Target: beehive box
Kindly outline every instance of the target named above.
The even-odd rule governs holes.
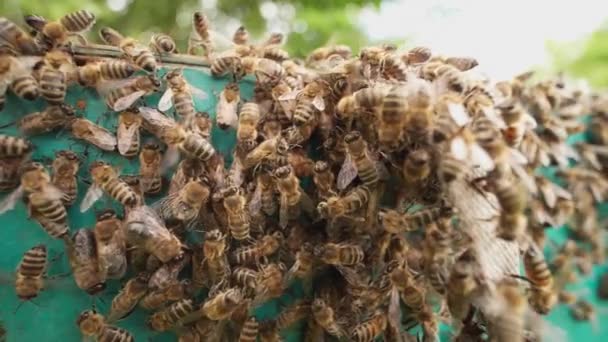
[[[49,237],[37,224],[28,218],[24,204],[20,202],[15,210],[0,216],[0,271],[2,275],[0,286],[0,317],[7,332],[8,341],[80,341],[82,338],[75,322],[79,313],[92,307],[93,299],[75,286],[62,243]],[[61,275],[47,282],[47,289],[33,302],[20,303],[15,294],[13,283],[15,269],[24,252],[31,247],[41,243],[47,244],[50,258],[58,257],[49,266],[49,276]],[[136,174],[138,169],[138,159],[129,161],[115,153],[103,153],[95,148],[90,148],[85,156],[85,144],[71,139],[70,132],[51,133],[30,138],[36,147],[33,159],[48,163],[53,157],[56,150],[71,149],[81,155],[83,162],[79,176],[83,179],[89,179],[86,171],[93,160],[102,159],[120,166],[123,174]],[[109,111],[104,102],[94,90],[72,87],[69,91],[66,102],[76,107],[79,114],[113,131],[117,124],[117,114]],[[600,341],[608,339],[608,326],[598,325],[598,330],[594,332],[590,323],[571,321],[566,306],[560,306],[548,316],[550,322],[566,331],[569,340]],[[206,101],[196,103],[197,109],[215,115],[216,95],[222,90],[228,80],[211,78],[206,72],[186,69],[185,76],[193,85],[204,90],[211,95]],[[153,333],[145,325],[148,313],[139,309],[116,325],[131,331],[137,340],[170,341],[175,339],[175,335]],[[29,113],[44,109],[45,103],[40,99],[34,102],[26,102],[9,94],[6,106],[0,114],[0,125],[13,121]],[[88,186],[80,181],[77,204],[68,210],[71,231],[81,228],[93,228],[95,209],[100,209],[108,204],[101,201],[91,210],[83,214],[79,210],[78,206]],[[274,317],[284,305],[303,295],[301,288],[297,285],[281,298],[267,303],[256,311],[256,317],[261,320]],[[586,298],[599,307],[600,315],[597,320],[608,319],[608,314],[600,309],[608,307],[597,300],[595,292],[599,275],[606,270],[606,266],[596,267],[590,277],[576,284],[575,289],[587,289]],[[212,144],[229,160],[235,142],[234,131],[222,131],[214,127],[212,134]],[[107,288],[96,302],[98,309],[103,313],[107,312],[112,298],[122,286],[121,281],[110,281]],[[287,341],[301,341],[302,322],[283,335]],[[565,240],[568,232],[564,229],[553,229],[548,237],[559,244]],[[251,98],[254,83],[246,80],[241,83],[241,95],[243,99]],[[0,129],[1,134],[18,135],[15,125]],[[156,106],[160,95],[154,95],[144,99],[149,106]],[[443,328],[442,340],[449,340],[449,332]]]

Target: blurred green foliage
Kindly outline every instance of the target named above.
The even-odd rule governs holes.
[[[601,28],[582,41],[563,44],[551,43],[548,47],[550,52],[553,57],[554,68],[560,71],[564,71],[575,76],[586,78],[593,86],[600,87],[604,87],[608,86],[608,24]]]
[[[68,12],[80,9],[87,9],[96,14],[98,20],[95,29],[87,36],[93,41],[98,41],[97,32],[101,26],[110,26],[127,35],[146,41],[153,32],[164,32],[174,37],[180,46],[185,47],[191,26],[191,13],[198,10],[206,11],[216,30],[231,36],[232,32],[226,32],[227,23],[235,24],[234,19],[246,26],[255,39],[263,39],[267,34],[267,27],[280,27],[280,31],[289,32],[286,48],[293,56],[302,57],[315,48],[329,42],[346,44],[352,47],[354,51],[367,42],[363,33],[358,27],[356,21],[358,10],[365,6],[379,7],[381,0],[273,0],[276,16],[271,18],[262,14],[261,5],[269,1],[261,0],[185,0],[163,1],[137,0],[76,0],[46,1],[43,6],[37,1],[2,0],[0,4],[0,15],[7,17],[22,25],[22,16],[26,14],[38,14],[50,19],[57,19]],[[109,4],[126,4],[122,10],[112,11]]]

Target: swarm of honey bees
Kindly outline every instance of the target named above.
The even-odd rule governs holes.
[[[273,32],[265,41],[253,42],[243,26],[229,39],[216,32],[203,12],[192,13],[192,30],[186,51],[208,66],[203,72],[231,80],[219,94],[192,86],[180,68],[163,64],[165,56],[179,56],[176,42],[166,34],[156,33],[147,45],[106,26],[98,30],[101,41],[119,52],[117,58],[95,58],[74,53],[75,47],[91,45],[84,36],[95,24],[95,15],[83,9],[52,21],[37,15],[25,16],[26,30],[0,17],[0,107],[8,90],[25,101],[41,98],[49,104],[44,110],[17,119],[18,136],[0,135],[0,190],[8,193],[0,204],[0,214],[11,210],[23,199],[29,215],[51,238],[63,240],[75,284],[92,297],[103,292],[108,281],[119,280],[124,284],[105,312],[85,308],[75,320],[82,335],[101,341],[134,341],[132,334],[115,324],[137,308],[150,312],[146,324],[154,332],[174,332],[180,341],[281,341],[282,332],[300,321],[305,322],[304,340],[384,341],[437,341],[441,323],[450,326],[453,341],[523,341],[558,340],[561,331],[542,318],[560,302],[570,305],[577,320],[593,317],[593,307],[564,287],[605,260],[604,237],[596,206],[608,194],[608,96],[579,87],[560,76],[536,82],[531,71],[499,83],[477,74],[475,58],[437,56],[426,46],[403,51],[391,45],[365,47],[356,55],[345,45],[319,47],[304,60],[293,59],[281,46],[284,36]],[[27,137],[63,130],[104,153],[115,153],[139,163],[138,175],[121,175],[118,167],[100,159],[86,165],[74,151],[60,150],[49,165],[31,158],[36,148]],[[48,258],[44,242],[26,251],[16,270],[15,294],[24,302],[36,298],[45,286]],[[114,132],[80,115],[65,99],[69,85],[95,88],[118,123]],[[295,283],[303,285],[305,296],[285,307],[275,319],[257,319],[254,309],[289,292]],[[94,229],[71,227],[66,208],[88,212],[103,198],[122,208],[97,210]],[[237,137],[233,154],[222,156],[210,142],[213,126]],[[546,243],[545,232],[567,224],[574,238],[559,247]],[[217,95],[215,117],[197,110],[194,99],[204,100]],[[568,144],[567,137],[587,130],[582,118],[592,114],[588,142]],[[241,98],[239,83],[243,78],[255,79],[254,96],[248,100]],[[80,168],[89,176],[86,195],[76,204]],[[556,168],[561,185],[541,176],[538,168]],[[146,105],[142,98],[153,93],[162,94],[156,106]],[[546,261],[542,250],[552,249],[556,257]]]

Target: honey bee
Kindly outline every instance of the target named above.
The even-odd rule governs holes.
[[[81,139],[105,151],[113,151],[116,147],[117,143],[117,139],[114,135],[104,128],[84,118],[77,118],[71,121],[70,127],[73,135],[76,139]]]
[[[36,79],[32,76],[31,71],[34,66],[35,60],[23,57],[19,58],[6,54],[0,53],[0,109],[3,108],[6,98],[6,90],[10,88],[18,97],[31,101],[37,98],[39,94],[38,85]]]
[[[382,165],[373,159],[365,141],[358,131],[354,131],[344,135],[344,141],[346,145],[348,153],[337,178],[337,186],[339,190],[344,190],[354,179],[358,175],[364,185],[370,188],[374,188],[380,180]]]
[[[38,78],[40,95],[51,105],[60,105],[64,103],[67,90],[68,74],[72,72],[74,67],[72,57],[66,52],[59,50],[52,50],[47,52],[42,61],[42,65],[39,70]]]
[[[227,259],[226,250],[227,246],[226,241],[226,235],[215,228],[214,230],[208,231],[205,235],[205,241],[203,245],[203,252],[204,260],[200,263],[201,265],[205,264],[208,269],[208,277],[212,285],[220,284],[226,281],[230,275],[230,266]]]
[[[7,158],[22,157],[32,152],[35,147],[27,140],[22,138],[5,135],[1,134],[0,137],[0,158]]]
[[[273,138],[267,139],[261,143],[246,155],[242,162],[242,168],[246,170],[265,162],[275,162],[283,156],[286,155],[289,148],[287,141],[279,136]]]
[[[18,26],[6,18],[4,17],[0,17],[0,41],[2,41],[3,45],[6,44],[10,47],[14,48],[22,54],[27,55],[36,55],[40,54],[41,50],[34,38],[24,31]]]
[[[98,259],[96,253],[96,244],[94,231],[86,229],[78,229],[72,238],[72,243],[66,244],[69,258],[69,262],[73,273],[76,284],[79,288],[84,290],[90,295],[95,295],[104,290],[106,285],[103,271],[99,267]]]
[[[424,63],[428,61],[431,57],[432,53],[430,49],[427,47],[418,46],[420,47],[414,47],[409,50],[402,56],[402,60],[408,65],[412,65]]]
[[[256,282],[256,286],[255,291],[256,295],[253,300],[253,305],[275,298],[280,297],[283,293],[285,289],[285,285],[283,277],[285,269],[283,264],[272,263],[270,264],[261,265]]]
[[[277,328],[280,330],[286,329],[288,328],[297,322],[305,318],[310,314],[311,310],[311,304],[306,301],[297,301],[288,307],[282,310],[279,315],[275,318]]]
[[[280,232],[276,232],[270,235],[265,235],[251,245],[237,249],[232,253],[232,258],[236,264],[258,264],[261,259],[264,259],[273,254],[278,250],[283,240],[283,236]]]
[[[106,99],[107,106],[112,109],[119,112],[127,109],[133,105],[137,100],[146,95],[150,94],[159,90],[161,83],[155,76],[150,75],[148,76],[140,76],[128,80],[126,84],[120,87],[114,88],[107,92]]]
[[[126,111],[119,114],[118,122],[119,122],[117,130],[117,144],[119,153],[124,156],[130,158],[138,154],[140,145],[140,135],[139,128],[141,127],[142,119],[140,116],[132,112]]]
[[[355,326],[352,332],[351,337],[352,340],[358,342],[365,342],[372,341],[378,336],[386,329],[387,325],[387,317],[385,313],[380,312],[376,312],[371,318]]]
[[[118,173],[112,166],[105,162],[101,161],[96,161],[90,165],[89,169],[93,182],[87,191],[80,207],[81,212],[87,211],[103,194],[105,192],[111,197],[126,207],[130,207],[134,205],[138,202],[138,197],[133,189],[118,177]]]
[[[15,158],[6,158],[0,159],[0,192],[8,192],[15,189],[19,185],[20,181],[20,177],[19,170],[23,162],[22,158],[17,157]]]
[[[318,203],[317,209],[323,216],[334,219],[352,214],[356,212],[368,204],[371,195],[369,189],[363,185],[355,188],[345,195],[343,196],[333,196],[327,199],[327,201]]]
[[[160,33],[156,33],[158,34],[153,34],[150,40],[150,47],[154,52],[159,53],[178,53],[177,47],[175,42],[172,37],[166,34]]]
[[[532,245],[526,251],[524,255],[524,266],[526,275],[532,284],[531,293],[529,300],[531,307],[540,314],[546,314],[557,304],[558,298],[558,294],[555,290],[556,285],[552,274],[541,251]]]
[[[184,319],[194,311],[193,302],[189,299],[183,299],[172,304],[168,307],[150,316],[147,322],[148,327],[154,331],[166,331],[174,327],[182,325]]]
[[[390,209],[380,212],[378,215],[379,220],[383,227],[388,232],[398,234],[404,232],[413,231],[431,224],[442,218],[450,218],[453,212],[450,207],[431,207],[411,213],[402,214],[395,210]]]
[[[280,196],[280,204],[279,223],[281,227],[286,227],[287,224],[290,218],[290,210],[300,204],[302,208],[308,212],[312,212],[312,202],[300,187],[298,178],[296,177],[292,167],[290,166],[281,166],[274,171],[274,175],[276,179],[276,183]]]
[[[36,246],[35,246],[25,252],[17,268],[15,288],[18,297],[22,300],[30,300],[38,296],[38,295],[44,286],[44,280],[47,264],[47,249],[45,245],[41,244]]]
[[[174,106],[177,114],[181,117],[190,120],[195,116],[196,110],[194,104],[194,98],[205,100],[208,96],[206,92],[189,84],[183,74],[183,69],[173,69],[166,74],[165,77],[167,81],[167,89],[162,95],[158,105],[159,110],[165,112]]]
[[[527,218],[524,214],[527,201],[526,191],[518,181],[511,182],[504,180],[499,180],[494,182],[495,194],[502,210],[500,214],[498,226],[498,237],[509,241],[518,240],[524,235],[527,227]]]
[[[126,330],[106,324],[105,318],[100,314],[93,310],[87,310],[80,314],[76,322],[81,332],[85,336],[90,336],[94,337],[99,341],[133,342],[135,341],[134,337]]]
[[[167,262],[161,265],[154,272],[150,277],[148,284],[148,288],[152,290],[164,289],[178,281],[177,278],[179,274],[185,267],[190,261],[190,253],[185,252]]]
[[[447,303],[449,311],[454,320],[462,321],[467,315],[474,293],[478,290],[479,286],[477,272],[476,268],[477,264],[475,260],[471,258],[471,253],[465,252],[457,259],[452,268],[447,283]]]
[[[250,214],[253,215],[259,213],[261,209],[265,214],[271,216],[276,212],[277,208],[275,183],[272,174],[269,172],[262,172],[257,176],[256,183],[256,187],[248,205]]]
[[[381,149],[389,152],[398,150],[404,142],[403,128],[405,123],[405,117],[408,107],[407,100],[402,89],[398,87],[395,87],[384,97],[379,115],[377,124],[378,142]]]
[[[158,67],[156,58],[150,50],[132,38],[127,38],[114,29],[107,27],[105,27],[100,30],[100,36],[103,41],[108,44],[119,48],[132,63],[148,73],[155,73]]]
[[[8,196],[0,204],[0,214],[13,209],[18,200],[25,194],[29,214],[34,218],[51,237],[58,238],[64,238],[68,232],[67,212],[65,207],[62,202],[63,197],[63,193],[51,183],[51,178],[42,165],[38,163],[33,162],[25,164],[20,170],[21,178],[21,185]]]
[[[168,303],[175,302],[186,298],[190,295],[191,281],[187,279],[179,281],[175,281],[164,288],[150,291],[139,301],[139,305],[146,310],[156,310],[161,308]]]
[[[210,189],[203,181],[197,180],[191,180],[185,184],[183,188],[176,193],[167,196],[155,204],[161,218],[168,223],[178,222],[184,225],[188,228],[189,224],[196,220],[202,207],[207,203],[210,193]]]
[[[188,40],[188,45],[187,54],[193,54],[195,48],[199,46],[204,48],[207,56],[211,55],[214,51],[214,47],[211,40],[210,24],[209,20],[205,14],[199,11],[193,13],[193,27]]]
[[[52,164],[52,170],[51,183],[57,187],[63,194],[63,198],[62,200],[65,206],[69,206],[73,204],[77,195],[77,175],[79,168],[80,161],[78,157],[74,152],[67,150],[57,151]]]
[[[113,279],[119,279],[123,277],[126,271],[127,266],[126,251],[126,243],[122,229],[121,230],[122,223],[113,210],[108,209],[104,211],[97,216],[97,222],[94,229],[97,255],[100,271],[104,278]]]
[[[81,86],[92,87],[96,88],[104,86],[104,82],[111,81],[122,80],[126,79],[134,74],[135,69],[129,62],[120,60],[108,60],[104,61],[90,62],[77,68],[75,77]]]
[[[244,45],[248,44],[249,38],[249,33],[247,29],[243,26],[239,26],[241,27],[238,27],[234,34],[232,39],[234,43],[240,45]]]
[[[329,335],[335,336],[339,338],[345,335],[345,332],[342,326],[338,323],[338,319],[334,310],[326,301],[321,298],[315,298],[310,307],[313,317],[316,323],[324,329]]]
[[[149,253],[157,257],[160,261],[164,263],[182,254],[182,245],[179,239],[166,228],[162,221],[158,216],[151,208],[145,206],[142,206],[131,209],[127,215],[123,229],[129,245],[139,246]]]
[[[337,194],[334,188],[334,181],[335,177],[328,163],[324,161],[317,161],[314,166],[313,173],[313,181],[316,187],[319,197],[324,200],[327,200],[328,198]]]
[[[107,322],[114,322],[123,318],[130,314],[135,308],[138,303],[148,292],[148,275],[143,273],[142,273],[127,281],[123,287],[113,299],[111,305],[110,311],[107,317]]]
[[[22,133],[29,136],[42,134],[50,132],[58,128],[66,127],[74,118],[74,111],[70,108],[66,106],[48,106],[41,112],[36,112],[28,114],[17,121],[17,126]]]
[[[230,127],[237,128],[238,122],[237,107],[240,101],[240,91],[237,83],[228,83],[220,94],[216,110],[216,120],[219,127],[224,130],[228,129]]]
[[[165,131],[163,137],[164,142],[168,144],[169,148],[166,152],[165,160],[171,160],[168,164],[174,164],[177,151],[184,153],[188,157],[197,159],[203,162],[209,161],[212,157],[216,155],[216,151],[209,141],[206,140],[199,135],[198,134],[185,131],[183,127],[177,125]],[[160,167],[164,169],[166,167]]]
[[[347,243],[327,243],[322,247],[314,251],[315,253],[325,264],[345,266],[354,265],[361,263],[365,256],[363,249],[359,245]]]
[[[255,141],[258,135],[257,128],[260,118],[260,110],[257,104],[252,102],[248,102],[242,106],[238,121],[237,136],[237,141],[241,142],[250,141]]]
[[[84,46],[88,44],[82,33],[90,30],[97,20],[94,14],[85,10],[79,10],[74,12],[66,14],[57,21],[48,21],[43,17],[36,15],[31,15],[25,16],[25,22],[38,33],[42,35],[44,41],[50,43],[49,45],[53,47],[61,46],[67,44],[70,36],[76,36]]]
[[[310,277],[312,274],[314,262],[314,256],[313,249],[311,245],[306,242],[296,253],[294,258],[295,260],[293,264],[290,269],[286,272],[285,279],[285,283],[289,284],[293,278],[298,278],[306,280],[310,280]]]
[[[240,306],[243,300],[243,293],[237,288],[229,288],[229,289],[219,292],[207,300],[202,307],[202,311],[210,320],[221,320],[228,319]]]
[[[223,195],[224,198],[223,203],[227,215],[228,227],[233,238],[240,241],[250,239],[250,227],[249,216],[246,210],[246,198],[241,193],[239,189],[233,186],[224,190]]]
[[[242,78],[245,74],[242,63],[241,59],[237,56],[231,55],[227,55],[223,56],[218,56],[214,58],[211,63],[210,70],[212,75],[216,77],[220,77],[229,73],[233,75],[233,79],[238,80]]]
[[[176,121],[166,116],[157,110],[152,108],[146,107],[139,107],[139,113],[143,120],[142,125],[143,128],[157,137],[157,138],[162,139],[165,131],[173,128],[177,125]]]
[[[511,341],[525,341],[524,330],[526,322],[525,317],[528,307],[526,300],[517,282],[511,279],[507,279],[500,282],[497,286],[498,304],[496,304],[497,308],[495,313],[493,313],[489,323],[489,335],[498,340]]]
[[[242,327],[240,332],[238,342],[253,342],[257,341],[257,337],[259,332],[259,324],[256,318],[252,316],[243,323]]]
[[[375,112],[382,104],[385,97],[391,89],[391,87],[382,85],[374,85],[374,86],[358,90],[349,95],[347,95],[341,98],[336,107],[338,115],[342,118],[350,117],[363,111],[368,111]]]
[[[140,180],[143,192],[146,194],[157,194],[161,191],[162,187],[161,166],[162,156],[159,145],[154,143],[145,143],[143,146],[139,156],[140,162]]]

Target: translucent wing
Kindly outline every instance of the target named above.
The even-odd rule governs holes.
[[[289,220],[289,207],[287,199],[287,197],[282,194],[281,193],[280,200],[280,204],[279,221],[280,227],[284,229],[286,228]]]
[[[209,98],[208,93],[201,89],[191,85],[190,84],[189,89],[193,98],[197,98],[202,101],[204,101],[208,99]]]
[[[584,149],[580,151],[583,158],[590,166],[596,170],[600,171],[602,170],[602,166],[600,161],[596,153],[588,149]]]
[[[401,325],[400,323],[401,321],[400,298],[399,293],[396,287],[393,287],[391,290],[388,309],[388,323],[396,329],[400,329]]]
[[[152,108],[146,107],[140,107],[139,110],[141,116],[148,124],[157,128],[166,129],[175,126],[176,122],[172,119],[166,116],[157,110]]]
[[[450,115],[454,121],[455,122],[461,127],[467,124],[470,120],[470,118],[463,105],[462,104],[452,103],[448,103],[447,107]]]
[[[234,42],[231,39],[224,35],[216,31],[212,30],[208,30],[209,34],[209,40],[212,45],[214,50],[220,51],[224,51],[229,50],[234,48],[235,46]]]
[[[468,147],[466,143],[462,137],[458,136],[453,139],[450,144],[450,151],[453,157],[459,160],[464,160],[468,158]]]
[[[98,186],[94,184],[92,184],[88,189],[83,200],[82,201],[80,207],[80,211],[83,213],[89,210],[93,204],[103,196],[103,190]]]
[[[224,92],[222,91],[217,105],[216,112],[216,121],[220,127],[231,127],[236,129],[238,122],[238,118],[237,111],[238,101],[229,102],[224,95]]]
[[[320,95],[316,95],[318,96],[315,96],[312,102],[312,103],[317,110],[321,111],[321,112],[325,110],[325,103],[323,97]]]
[[[345,160],[339,172],[337,179],[337,187],[339,190],[343,190],[357,177],[358,173],[356,166],[350,155],[347,152]]]
[[[115,111],[123,111],[127,109],[133,105],[137,100],[146,94],[146,91],[142,90],[138,90],[138,91],[132,93],[124,97],[118,99],[114,104],[112,108]]]
[[[173,95],[173,90],[169,87],[168,86],[165,92],[164,92],[159,101],[158,105],[158,109],[161,111],[165,112],[169,110],[173,105],[172,99]]]
[[[175,146],[169,146],[167,150],[163,156],[163,159],[161,163],[161,174],[165,174],[171,168],[176,165],[179,161],[180,156],[178,148]]]
[[[295,91],[288,92],[282,95],[277,99],[280,101],[284,101],[295,100],[300,90],[293,90]]]
[[[242,164],[238,158],[235,158],[230,168],[228,177],[231,184],[236,186],[239,187],[243,184],[243,168]]]
[[[262,188],[259,183],[258,183],[253,194],[249,203],[249,210],[250,214],[255,215],[261,212],[262,206]]]
[[[523,125],[526,129],[531,130],[532,130],[538,127],[536,120],[530,115],[531,114],[525,113],[522,118],[523,122]]]
[[[24,190],[22,186],[20,186],[12,192],[7,196],[6,196],[2,202],[0,202],[0,214],[2,214],[13,209],[15,206],[18,200],[23,197],[24,191]]]
[[[92,123],[88,123],[88,128],[90,132],[90,136],[85,136],[83,138],[101,149],[108,151],[113,151],[117,144],[117,140],[115,136],[108,131],[102,127]]]
[[[135,135],[139,128],[137,124],[132,124],[127,128],[125,124],[120,124],[117,131],[118,145],[118,150],[121,155],[123,155],[127,153],[133,142]]]
[[[300,194],[301,192],[300,199],[300,203],[299,203],[301,207],[305,212],[309,214],[313,214],[316,213],[314,203],[307,193],[305,193],[303,189],[300,188]]]
[[[48,184],[48,185],[44,187],[43,191],[46,197],[53,200],[62,200],[64,196],[64,194],[60,189],[55,186],[51,184]]]
[[[519,164],[514,164],[516,165],[511,165],[511,168],[515,175],[519,178],[522,183],[532,194],[536,195],[538,192],[538,188],[535,180],[533,176],[529,174],[527,170]]]
[[[491,157],[487,152],[487,151],[477,144],[471,144],[470,147],[470,159],[473,165],[479,165],[480,168],[484,170],[490,170],[494,169],[495,165],[494,161]]]

